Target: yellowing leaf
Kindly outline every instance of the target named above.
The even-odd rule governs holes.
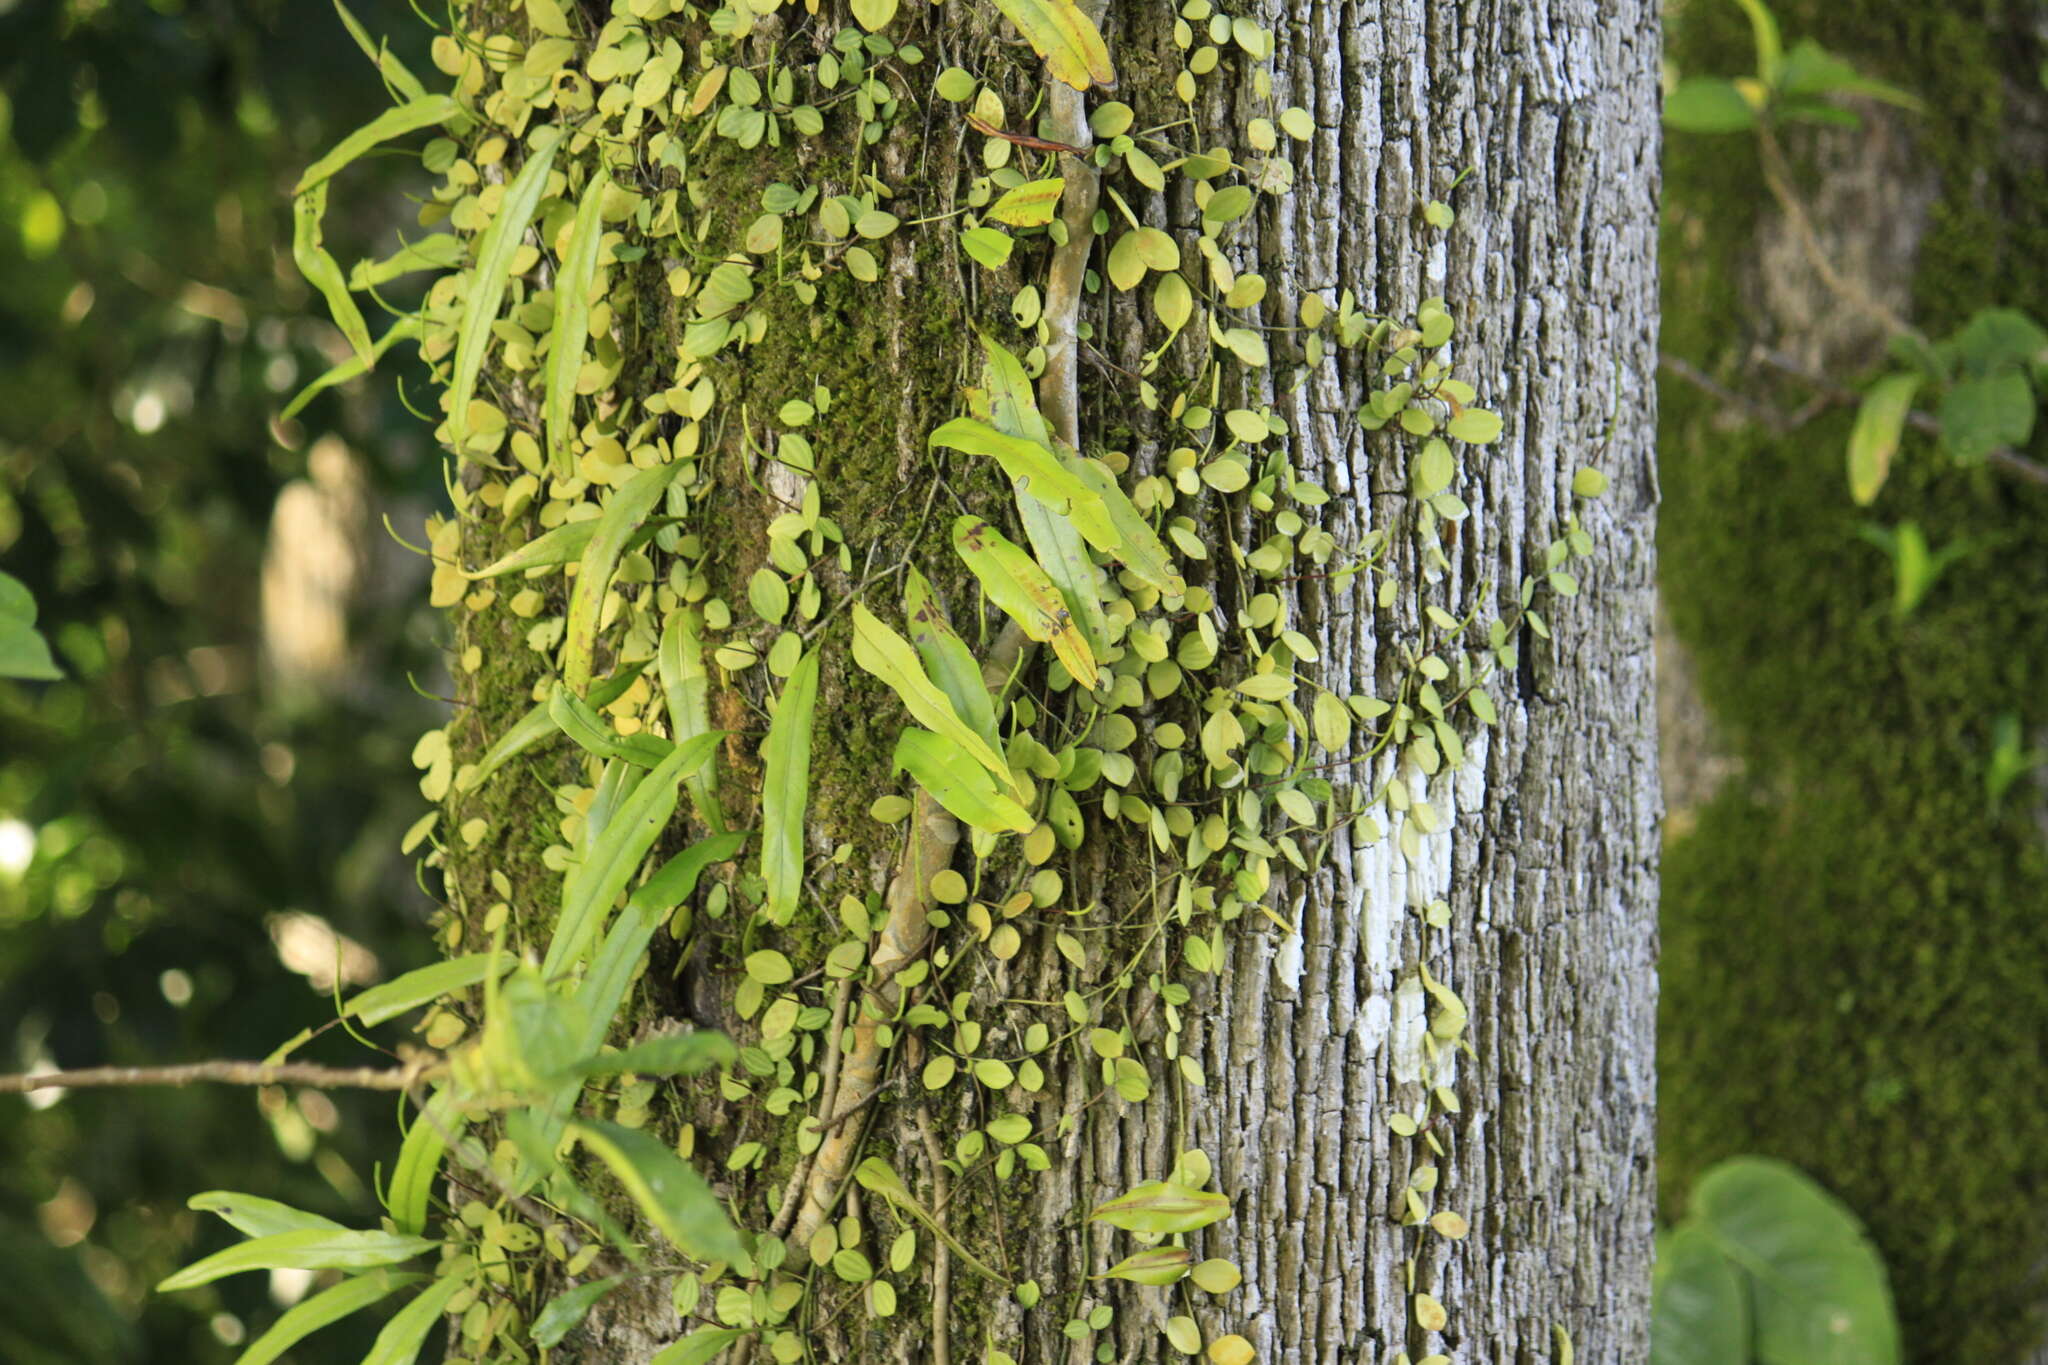
[[[1859,505],[1870,505],[1885,483],[1919,380],[1912,374],[1891,374],[1874,383],[1860,403],[1847,448],[1848,474],[1852,499]]]
[[[1086,90],[1091,84],[1113,88],[1117,79],[1100,31],[1073,0],[996,0],[997,8],[1008,18],[1046,61],[1052,76],[1078,90]]]
[[[1029,639],[1050,644],[1077,683],[1092,691],[1098,668],[1087,641],[1081,636],[1053,584],[1036,562],[982,519],[963,515],[953,523],[953,546],[982,585],[990,600],[1020,625]]]
[[[1191,1261],[1191,1253],[1184,1247],[1161,1246],[1133,1254],[1103,1273],[1103,1278],[1119,1278],[1142,1284],[1158,1286],[1175,1283],[1186,1275]]]
[[[1144,1183],[1124,1195],[1098,1206],[1090,1215],[1091,1221],[1102,1221],[1127,1231],[1160,1235],[1192,1231],[1215,1223],[1230,1214],[1229,1200],[1221,1194],[1164,1181]]]
[[[800,659],[782,693],[761,750],[765,772],[761,799],[763,875],[769,919],[776,924],[787,924],[795,911],[802,884],[804,845],[804,817],[807,804],[812,731],[820,662],[815,648]]]
[[[1110,636],[1096,585],[1096,571],[1076,524],[1025,489],[1016,493],[1019,516],[1034,554],[1059,593],[1092,655],[1102,652]],[[988,394],[990,423],[1001,432],[1050,446],[1053,436],[1037,408],[1030,382],[1016,356],[984,333],[982,339],[985,355],[984,380]]]
[[[1048,179],[1025,183],[1007,191],[987,209],[987,216],[995,221],[1018,227],[1041,226],[1051,222],[1065,186],[1064,178],[1056,176]]]
[[[1211,1365],[1250,1365],[1257,1359],[1255,1350],[1246,1338],[1238,1334],[1230,1334],[1212,1341],[1207,1352]]]
[[[575,471],[569,447],[575,391],[589,341],[590,288],[595,276],[602,233],[601,208],[611,180],[601,167],[592,175],[579,204],[567,248],[555,280],[555,301],[545,379],[544,422],[550,468],[557,478],[568,479]]]

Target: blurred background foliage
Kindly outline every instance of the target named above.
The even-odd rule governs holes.
[[[1988,464],[1963,465],[1922,432],[1908,432],[1881,493],[1868,508],[1851,502],[1843,457],[1855,410],[1824,387],[1858,388],[1889,367],[1884,336],[1816,283],[1765,186],[1754,137],[1666,132],[1662,348],[1707,382],[1667,369],[1660,391],[1660,589],[1680,649],[1660,653],[1660,686],[1695,689],[1693,724],[1668,726],[1659,1039],[1659,1174],[1666,1219],[1677,1221],[1707,1170],[1750,1152],[1794,1162],[1863,1219],[1889,1267],[1908,1362],[2043,1361],[2048,1284],[2048,1109],[2038,1093],[2048,1026],[2048,813],[2041,773],[2019,775],[2048,729],[2048,488]],[[1923,114],[1852,101],[1860,126],[1787,131],[1792,173],[1832,259],[1925,333],[1941,338],[1992,306],[2048,319],[2048,5],[1969,0],[1927,7],[1894,0],[1773,0],[1787,44],[1804,37],[1926,102]],[[1751,25],[1736,0],[1684,0],[1667,11],[1666,60],[1685,76],[1755,72]],[[1912,524],[1932,547],[1968,547],[1904,610],[1891,564],[1870,542]],[[2041,463],[2048,447],[2038,420],[2020,453]],[[1994,799],[2001,750],[2011,787]]]
[[[296,0],[0,0],[0,565],[30,585],[67,680],[53,685],[0,684],[0,1048],[6,1069],[256,1056],[333,1010],[314,983],[389,974],[432,958],[422,895],[396,853],[401,832],[419,812],[407,750],[438,709],[406,685],[409,673],[431,689],[442,668],[417,569],[376,524],[386,509],[412,524],[441,494],[420,426],[404,410],[388,363],[374,382],[323,396],[288,429],[272,431],[272,416],[296,389],[346,352],[290,262],[289,186],[306,163],[387,101],[327,5]],[[153,1298],[153,1281],[233,1234],[183,1207],[187,1195],[213,1186],[257,1191],[361,1224],[376,1211],[364,1179],[396,1143],[389,1104],[315,1094],[156,1090],[73,1093],[39,1105],[0,1101],[0,1275],[19,1311],[0,1312],[0,1361],[221,1361],[277,1312],[265,1276],[237,1277],[200,1292]],[[344,261],[363,256],[406,218],[407,162],[377,158],[358,167],[327,232]],[[356,6],[370,30],[422,48],[430,34],[401,0]],[[366,1344],[337,1328],[292,1358],[354,1360]],[[330,1038],[326,1058],[365,1059]]]

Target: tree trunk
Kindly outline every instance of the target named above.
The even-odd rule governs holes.
[[[1430,607],[1507,619],[1519,664],[1489,681],[1498,727],[1459,723],[1465,758],[1428,777],[1413,749],[1373,755],[1369,724],[1317,763],[1336,785],[1331,808],[1397,777],[1444,816],[1438,833],[1380,810],[1381,838],[1352,817],[1300,833],[1306,873],[1276,855],[1227,924],[1199,905],[1185,932],[1173,906],[1181,837],[1152,839],[1160,726],[1182,725],[1197,813],[1261,789],[1195,777],[1208,687],[1189,684],[1133,708],[1135,779],[1112,819],[1085,790],[1086,841],[1046,863],[1063,881],[1007,922],[1002,900],[1035,874],[1010,838],[981,858],[932,806],[935,843],[869,817],[877,796],[912,789],[889,765],[904,709],[849,657],[846,598],[899,622],[896,565],[924,571],[979,655],[999,636],[946,534],[963,508],[1024,543],[990,462],[926,446],[980,374],[979,326],[1023,353],[1013,293],[1044,282],[1050,252],[1029,241],[994,275],[957,254],[957,220],[991,140],[926,91],[941,64],[977,70],[1003,95],[1011,129],[1062,143],[1086,139],[1055,92],[1036,126],[1021,117],[1048,88],[1043,67],[987,9],[904,12],[887,31],[931,55],[897,73],[922,103],[860,154],[844,121],[809,142],[744,155],[713,138],[681,169],[707,245],[626,265],[640,314],[619,322],[619,397],[643,401],[672,384],[687,315],[662,282],[737,248],[770,181],[846,193],[871,169],[895,191],[875,284],[828,269],[810,303],[778,285],[751,302],[766,328],[751,347],[707,362],[723,423],[705,422],[689,516],[706,594],[732,604],[735,626],[707,646],[777,638],[744,608],[774,520],[815,489],[852,554],[819,566],[822,674],[811,753],[803,908],[783,927],[746,916],[759,889],[743,879],[678,942],[662,936],[623,1035],[689,1022],[724,1028],[763,1065],[676,1094],[651,1125],[720,1175],[742,1227],[791,1233],[790,1268],[810,1269],[811,1231],[859,1248],[897,1293],[893,1315],[822,1267],[802,1319],[813,1360],[1180,1360],[1161,1328],[1188,1313],[1207,1342],[1240,1333],[1265,1361],[1559,1361],[1636,1362],[1646,1357],[1652,1185],[1656,760],[1651,680],[1657,13],[1649,3],[1500,6],[1468,0],[1381,10],[1317,0],[1251,14],[1273,34],[1272,109],[1304,106],[1314,127],[1290,144],[1294,184],[1219,239],[1236,271],[1266,276],[1266,296],[1219,322],[1271,331],[1272,366],[1233,369],[1211,390],[1199,327],[1165,351],[1159,399],[1196,374],[1211,408],[1272,409],[1287,466],[1331,495],[1307,515],[1348,551],[1390,546],[1372,571],[1341,579],[1303,552],[1261,581],[1243,563],[1272,529],[1239,500],[1180,501],[1208,555],[1176,566],[1211,592],[1225,637],[1264,592],[1319,658],[1300,671],[1340,695],[1410,699]],[[1299,300],[1348,290],[1366,312],[1411,319],[1432,296],[1449,300],[1457,371],[1506,422],[1500,444],[1467,449],[1452,487],[1472,515],[1437,531],[1410,496],[1415,441],[1356,420],[1380,378],[1376,352],[1348,349],[1303,368]],[[456,938],[484,944],[484,907],[510,900],[515,938],[545,944],[556,818],[536,784],[587,780],[560,756],[532,762],[451,812],[489,826],[446,854]],[[1078,426],[1082,452],[1127,451],[1126,490],[1194,439],[1136,400],[1148,353],[1162,344],[1149,278],[1133,293],[1102,286],[1082,299]],[[1194,1256],[1234,1260],[1244,1284],[1225,1295],[1097,1277],[1142,1245],[1087,1213],[1143,1182],[1200,1175],[1199,1149],[1230,1216],[1189,1238]],[[878,917],[942,866],[957,870],[1020,940],[1000,958],[969,908],[904,945],[931,978],[908,986],[811,974],[850,929],[833,908],[849,897]],[[885,1158],[950,1237],[934,1238],[886,1198],[800,1151],[797,1125],[855,1082],[826,1057],[861,1026],[864,996],[880,1011],[922,1002],[947,1015],[879,1054],[880,1093],[828,1134],[826,1149]],[[451,738],[471,760],[526,708],[545,664],[506,601],[472,602],[457,630],[483,656]],[[1184,61],[1169,9],[1115,0],[1101,26],[1140,130],[1184,118],[1171,86]],[[712,723],[736,732],[721,751],[721,802],[736,825],[758,826],[763,716],[780,683],[758,666],[713,674]],[[642,1361],[682,1333],[665,1285],[606,1301],[555,1358]],[[795,962],[797,1001],[836,1017],[777,1050],[740,992],[746,955],[772,945]],[[1268,113],[1255,63],[1229,53],[1192,104],[1207,146]],[[1169,231],[1200,290],[1202,215],[1187,177],[1158,194],[1106,173],[1141,222]],[[809,427],[815,477],[763,459],[781,404],[832,390]],[[807,67],[828,33],[787,10],[746,39],[748,59]],[[1013,691],[1056,728],[1082,713],[1034,650]],[[1048,1169],[1031,1173],[999,1139],[962,1155],[960,1139],[1010,1112],[1027,1118]],[[1025,146],[1007,152],[1033,176],[1068,172],[1069,241],[1087,237],[1076,158]],[[1042,1085],[971,1083],[971,1061],[1029,1055]],[[1592,544],[1572,580],[1545,576],[1576,512]],[[464,523],[468,563],[516,544],[493,519]],[[1054,328],[1039,403],[1057,420],[1062,356]],[[1433,981],[1462,998],[1471,1053],[1455,1040]],[[919,1231],[914,1261],[892,1273],[888,1248],[901,1227]],[[1573,497],[1582,465],[1612,480],[1599,503]],[[1463,1214],[1470,1236],[1444,1237],[1414,1211]],[[1530,577],[1548,637],[1511,608]],[[926,1064],[958,1053],[961,1077],[928,1090]],[[1424,221],[1437,198],[1456,206],[1448,232]],[[782,1115],[763,1105],[777,1085],[798,1096]],[[1056,285],[1018,311],[1057,310]],[[683,559],[653,555],[656,586]],[[674,847],[701,831],[679,815]]]

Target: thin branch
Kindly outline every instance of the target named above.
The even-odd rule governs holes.
[[[1830,260],[1804,204],[1791,184],[1788,163],[1768,123],[1758,129],[1761,168],[1765,184],[1792,226],[1806,258],[1829,291],[1882,326],[1892,336],[1919,337],[1919,333],[1864,288],[1841,275]]]
[[[1689,361],[1666,352],[1659,352],[1660,368],[1746,415],[1750,419],[1780,434],[1796,430],[1815,414],[1814,403],[1790,414],[1730,389]],[[1764,352],[1761,359],[1769,367],[1812,388],[1820,406],[1852,406],[1860,402],[1863,395],[1805,369],[1781,354]],[[2005,446],[1986,453],[1984,461],[2029,482],[2048,487],[2048,466]],[[1937,416],[1915,408],[1907,414],[1906,423],[1917,431],[1939,437],[1942,429]]]
[[[439,1073],[440,1063],[437,1059],[424,1059],[398,1068],[342,1068],[306,1063],[265,1064],[261,1062],[222,1060],[156,1067],[99,1067],[20,1075],[0,1075],[0,1093],[28,1093],[36,1090],[176,1086],[205,1083],[251,1086],[290,1084],[323,1089],[357,1089],[381,1091],[408,1091]]]

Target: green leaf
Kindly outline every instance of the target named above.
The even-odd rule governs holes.
[[[666,1347],[653,1358],[649,1365],[708,1365],[731,1345],[750,1334],[749,1329],[704,1327],[696,1330]]]
[[[0,617],[0,677],[42,681],[57,680],[65,676],[56,664],[45,640],[33,626],[12,617]]]
[[[2036,399],[2027,377],[2015,368],[1982,377],[1963,379],[1952,386],[1944,397],[1939,416],[1942,440],[1955,459],[1965,462],[1979,461],[1996,449],[2023,445],[2032,433],[2036,411]]]
[[[1045,443],[1003,432],[984,422],[966,417],[949,420],[931,434],[927,443],[995,459],[1021,491],[1057,506],[1093,544],[1100,539],[1114,543],[1115,533],[1098,495],[1060,463]]]
[[[237,1244],[181,1269],[159,1282],[155,1289],[162,1294],[203,1285],[232,1274],[275,1268],[368,1268],[400,1262],[439,1248],[439,1243],[422,1238],[372,1230],[315,1228],[273,1234]]]
[[[590,517],[565,523],[521,544],[482,569],[461,571],[466,578],[476,581],[579,561],[601,528],[602,517]],[[643,524],[629,537],[621,553],[640,547],[653,539],[659,527]]]
[[[762,871],[769,920],[779,925],[787,924],[794,915],[802,887],[804,860],[804,821],[808,797],[813,718],[820,668],[819,652],[813,648],[799,661],[783,690],[761,750],[765,774],[761,796],[762,838]]]
[[[603,231],[601,212],[603,199],[612,182],[600,163],[585,187],[567,246],[555,279],[554,311],[545,376],[544,420],[550,467],[558,479],[572,477],[575,462],[570,451],[573,409],[577,383],[589,342],[590,290],[595,277]]]
[[[571,1124],[571,1130],[580,1143],[603,1161],[649,1219],[684,1254],[701,1261],[735,1261],[745,1258],[745,1249],[719,1201],[701,1175],[661,1142],[646,1133],[603,1122],[588,1121]]]
[[[308,167],[292,190],[293,197],[302,196],[357,159],[375,145],[423,128],[459,117],[462,111],[452,98],[444,94],[421,96],[384,112],[365,125],[351,132],[331,150]]]
[[[604,759],[616,759],[652,770],[678,749],[678,745],[650,734],[619,735],[590,704],[557,682],[551,691],[548,704],[550,718],[565,735],[586,751]],[[694,742],[706,746],[704,757],[708,759],[710,746],[715,745],[718,735],[701,735]]]
[[[450,1274],[437,1280],[396,1314],[379,1333],[361,1365],[412,1365],[427,1335],[442,1315],[448,1304],[468,1283],[466,1275]]]
[[[237,1357],[233,1365],[268,1365],[310,1334],[379,1301],[400,1288],[421,1282],[425,1275],[378,1270],[347,1278],[289,1309]]]
[[[356,1018],[366,1025],[375,1025],[482,982],[494,969],[501,973],[511,965],[508,960],[489,953],[475,953],[421,967],[358,994],[343,1003],[338,1018]],[[265,1058],[266,1064],[277,1064],[311,1037],[311,1030],[304,1030]]]
[[[2032,369],[2039,378],[2042,368],[2048,365],[2048,334],[2026,314],[2010,309],[1990,308],[1977,311],[1960,331],[1942,345],[1943,350],[1952,352],[1964,374],[1981,377],[2014,366]]]
[[[905,611],[914,644],[926,671],[946,697],[956,715],[995,752],[1002,752],[994,704],[980,667],[959,635],[955,632],[923,575],[912,565],[906,574]],[[1007,768],[1003,780],[1009,781]]]
[[[1690,77],[1681,81],[1664,100],[1663,119],[1667,126],[1684,132],[1711,133],[1747,131],[1756,125],[1756,112],[1738,88],[1728,80],[1710,77]]]
[[[587,1076],[632,1073],[644,1076],[694,1075],[721,1065],[728,1065],[737,1060],[737,1048],[724,1034],[711,1030],[698,1030],[693,1032],[656,1038],[628,1048],[591,1057],[578,1067],[580,1074]]]
[[[371,347],[369,356],[353,355],[327,370],[302,388],[279,413],[279,421],[290,421],[317,395],[329,388],[360,376],[368,371],[392,345],[401,340],[417,340],[422,330],[422,319],[417,315],[409,315],[393,322]]]
[[[1102,1278],[1117,1278],[1148,1285],[1160,1286],[1174,1284],[1186,1276],[1191,1264],[1191,1253],[1185,1247],[1161,1246],[1137,1252],[1103,1272]]]
[[[535,706],[505,731],[477,763],[473,771],[469,773],[463,791],[474,790],[501,766],[533,746],[560,733],[550,714],[547,702]]]
[[[1014,785],[1008,762],[994,745],[956,712],[948,696],[927,677],[912,645],[856,600],[852,606],[853,656],[857,665],[889,686],[897,694],[916,721],[959,746],[1007,786]]]
[[[1167,596],[1180,596],[1186,592],[1186,580],[1172,569],[1173,560],[1149,523],[1122,490],[1113,472],[1103,461],[1075,456],[1065,459],[1066,467],[1100,499],[1115,535],[1115,546],[1097,545],[1115,556],[1138,578]]]
[[[468,1122],[453,1091],[443,1087],[434,1093],[408,1129],[392,1172],[385,1202],[397,1230],[414,1236],[424,1234],[434,1181],[450,1141],[459,1139]]]
[[[302,275],[324,296],[334,322],[349,342],[356,359],[365,370],[374,366],[375,354],[362,313],[354,303],[337,261],[323,246],[322,224],[328,188],[324,181],[293,201],[294,217],[293,258]]]
[[[360,23],[340,0],[334,0],[334,6],[344,26],[361,51],[375,64],[390,86],[408,101],[426,98],[425,87],[400,60],[380,44],[374,44]]]
[[[1717,1247],[1750,1274],[1756,1327],[1755,1352],[1759,1365],[1898,1365],[1900,1342],[1884,1265],[1853,1214],[1817,1185],[1787,1163],[1761,1158],[1734,1158],[1715,1167],[1699,1183],[1692,1200],[1693,1213]]]
[[[1053,77],[1083,92],[1093,84],[1113,88],[1117,78],[1103,39],[1092,20],[1071,0],[996,0],[996,5],[1041,56]]]
[[[702,648],[689,613],[681,610],[668,614],[657,653],[658,672],[668,712],[670,733],[680,743],[710,732],[708,716],[708,675],[703,663]],[[714,833],[723,832],[726,823],[717,798],[717,763],[709,762],[685,782],[699,816]]]
[[[498,211],[481,236],[460,326],[450,382],[449,426],[451,447],[460,454],[467,437],[468,411],[517,250],[544,193],[552,163],[561,140],[561,130],[549,124],[536,134],[525,164],[507,188]]]
[[[534,1319],[530,1329],[530,1335],[535,1345],[545,1348],[555,1347],[573,1330],[583,1322],[592,1307],[629,1277],[622,1275],[614,1275],[575,1286],[549,1300]]]
[[[408,274],[428,270],[446,270],[460,267],[467,257],[465,240],[453,234],[441,233],[429,235],[406,243],[396,252],[380,261],[360,261],[350,272],[348,280],[350,289],[359,291],[377,287]]]
[[[542,974],[550,979],[570,969],[588,950],[602,928],[605,917],[671,819],[678,803],[683,775],[707,762],[716,737],[704,736],[680,746],[641,782],[589,846],[583,860],[564,877],[562,908],[543,963]]]
[[[863,1188],[882,1196],[898,1209],[909,1214],[944,1242],[950,1250],[978,1274],[999,1284],[1009,1283],[1003,1277],[969,1252],[908,1190],[895,1170],[882,1157],[868,1157],[855,1168],[855,1178]]]
[[[1721,1252],[1704,1229],[1690,1220],[1658,1239],[1654,1271],[1650,1365],[1750,1365],[1749,1302],[1742,1271]]]
[[[38,618],[38,609],[31,592],[20,580],[9,574],[0,571],[0,621],[11,621],[28,626],[34,626]]]
[[[584,551],[569,604],[563,646],[562,675],[567,687],[580,694],[586,691],[591,680],[596,643],[605,596],[620,559],[637,530],[680,471],[691,464],[687,461],[673,461],[639,472],[612,491],[597,522],[597,528]]]
[[[893,757],[893,770],[904,770],[954,817],[972,826],[992,832],[1028,833],[1036,824],[1028,810],[998,788],[985,767],[967,757],[959,748],[933,732],[907,726],[898,738]]]
[[[1052,221],[1066,184],[1063,177],[1055,176],[1048,179],[1026,182],[1007,191],[988,208],[987,216],[995,221],[1013,226],[1026,227],[1044,226]]]
[[[1847,447],[1848,478],[1852,499],[1859,505],[1870,505],[1886,481],[1891,461],[1898,447],[1920,377],[1912,374],[1891,374],[1877,381],[1861,400]]]
[[[738,831],[716,835],[700,841],[670,859],[640,887],[631,894],[628,904],[647,907],[665,916],[691,895],[703,870],[707,867],[733,858],[745,844],[749,831]]]
[[[898,10],[899,0],[851,0],[851,14],[870,33],[879,32],[893,19]]]
[[[1792,99],[1838,93],[1861,95],[1917,112],[1924,111],[1924,104],[1918,98],[1895,86],[1863,76],[1849,63],[1822,48],[1811,39],[1802,39],[1784,59],[1776,85],[1781,96]]]
[[[1014,248],[1014,241],[1010,236],[994,228],[978,227],[962,231],[960,235],[961,246],[968,256],[986,268],[997,269],[1007,262]]]
[[[1096,1208],[1089,1217],[1128,1231],[1158,1235],[1188,1232],[1213,1224],[1230,1214],[1229,1200],[1221,1194],[1166,1181],[1145,1182],[1127,1193]]]
[[[291,1231],[316,1230],[345,1231],[344,1225],[322,1216],[302,1211],[264,1197],[229,1191],[210,1191],[194,1195],[187,1200],[188,1207],[197,1211],[215,1213],[247,1237],[263,1237]]]
[[[1445,430],[1451,438],[1469,444],[1489,444],[1499,439],[1503,428],[1502,418],[1496,413],[1482,408],[1465,408],[1449,421]]]
[[[1057,589],[1037,563],[983,520],[967,514],[954,521],[952,540],[957,553],[976,576],[990,600],[1020,625],[1028,638],[1050,645],[1079,685],[1093,691],[1098,667],[1088,643],[1080,634]]]

